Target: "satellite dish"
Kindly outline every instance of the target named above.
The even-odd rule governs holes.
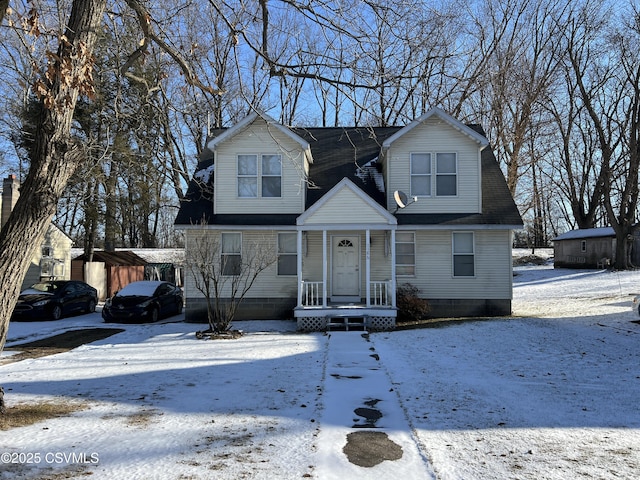
[[[407,196],[403,191],[396,190],[393,195],[394,195],[394,199],[397,205],[396,211],[394,213],[398,211],[398,209],[402,209],[411,204],[417,202],[417,196],[412,197],[410,201]]]
[[[399,209],[400,208],[404,208],[406,207],[408,203],[408,198],[407,196],[404,192],[397,190],[394,193],[394,198]]]

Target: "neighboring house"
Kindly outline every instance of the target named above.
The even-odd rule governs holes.
[[[175,222],[185,233],[187,263],[194,239],[205,234],[222,245],[224,255],[243,256],[243,248],[256,238],[269,243],[279,261],[259,277],[238,310],[237,319],[296,318],[301,330],[324,330],[331,319],[343,316],[366,318],[369,329],[393,329],[396,316],[396,288],[403,283],[413,284],[430,303],[432,316],[466,316],[507,315],[511,313],[512,287],[512,230],[522,228],[522,221],[488,141],[480,127],[465,125],[436,107],[404,127],[288,128],[263,115],[253,113],[231,128],[218,131],[206,144],[211,156],[200,161]],[[187,271],[185,282],[186,321],[206,321],[205,301]]]
[[[21,291],[42,280],[70,280],[72,239],[56,226],[51,224],[48,229],[40,249],[34,254],[22,284]],[[20,184],[15,175],[9,175],[3,182],[0,223],[0,228],[6,223],[19,196],[19,190]]]
[[[615,262],[616,236],[612,227],[600,227],[602,228],[579,229],[567,232],[554,239],[554,268],[582,268],[586,269],[605,268],[611,266]],[[632,264],[640,266],[640,236],[637,232],[632,240],[631,259]]]

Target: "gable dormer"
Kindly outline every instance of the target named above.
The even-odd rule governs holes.
[[[309,168],[312,161],[309,144],[289,129],[263,114],[253,113],[208,142],[207,147],[214,155],[215,174],[214,187],[214,214],[240,214],[244,213],[259,214],[298,214],[304,211],[306,184]]]
[[[396,206],[392,193],[398,189],[411,197],[417,197],[417,201],[399,213],[407,213],[482,213],[482,186],[481,151],[488,146],[488,140],[484,136],[450,116],[438,108],[434,108],[406,126],[384,141],[382,145],[382,162],[386,185],[387,208],[392,211]]]
[[[396,218],[355,185],[349,178],[344,178],[322,197],[322,198],[303,213],[297,220],[297,225],[309,227],[316,225],[322,225],[333,224],[337,229],[341,225],[347,225],[351,228],[362,227],[379,227],[383,225],[393,225],[397,223]]]

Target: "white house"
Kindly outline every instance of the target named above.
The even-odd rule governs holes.
[[[73,242],[70,237],[54,224],[50,224],[40,249],[36,251],[32,258],[28,269],[22,284],[21,291],[42,280],[70,280],[71,253],[70,253]],[[0,227],[6,223],[18,199],[20,183],[15,175],[10,175],[3,179],[0,207]]]
[[[242,256],[243,247],[256,239],[270,245],[279,261],[261,274],[242,304],[237,319],[296,318],[301,330],[323,330],[334,317],[365,318],[370,329],[393,329],[396,317],[396,288],[403,283],[413,284],[430,303],[432,316],[486,316],[510,314],[512,295],[512,230],[522,228],[522,220],[482,128],[463,124],[436,107],[404,127],[288,128],[263,115],[254,113],[229,129],[219,130],[207,143],[208,156],[200,161],[175,222],[185,232],[187,260],[193,239],[205,235],[221,243],[228,254]],[[187,273],[185,287],[187,321],[206,321],[205,301]]]

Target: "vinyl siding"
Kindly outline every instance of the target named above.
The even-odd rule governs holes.
[[[453,277],[452,243],[452,231],[416,231],[416,277],[397,277],[397,284],[410,283],[420,289],[422,297],[436,299],[512,299],[512,279],[511,232],[507,230],[478,230],[474,232],[475,254],[475,276],[467,278]]]
[[[248,298],[262,298],[266,297],[279,298],[296,298],[297,292],[297,276],[277,276],[277,263],[274,263],[260,274],[246,296]],[[277,231],[244,231],[242,235],[242,247],[245,254],[256,244],[264,248],[275,258],[276,252]],[[195,238],[211,238],[212,250],[217,250],[217,255],[212,256],[212,260],[218,260],[219,250],[214,239],[219,238],[220,232],[215,230],[186,230],[187,254],[187,265],[189,260],[189,255],[195,248]],[[185,271],[185,290],[187,298],[204,298],[204,294],[196,289],[192,271],[186,266]]]
[[[393,196],[393,191],[400,190],[411,196],[410,153],[432,153],[432,195],[428,197],[419,197],[418,202],[408,207],[406,213],[476,213],[481,211],[480,189],[481,185],[480,170],[480,152],[478,144],[469,137],[434,117],[409,132],[395,141],[387,153],[384,165],[384,171],[388,182],[387,195],[388,210],[394,211],[396,205]],[[457,156],[457,196],[445,197],[435,196],[435,153],[455,152]]]
[[[215,214],[239,214],[302,213],[304,209],[304,195],[307,166],[305,164],[304,155],[301,146],[277,129],[271,128],[263,120],[258,119],[246,129],[218,146],[215,153],[216,172],[215,183]],[[256,154],[259,160],[261,154],[282,154],[281,197],[271,198],[267,197],[245,198],[238,197],[237,182],[237,158],[238,154]]]
[[[53,252],[53,258],[64,261],[64,272],[62,277],[55,278],[58,280],[67,280],[71,278],[71,249],[72,241],[56,227],[52,225],[48,228],[42,246],[47,246],[51,247]],[[22,284],[21,291],[40,281],[42,253],[42,247],[36,250],[36,252],[32,258],[31,262]]]
[[[308,217],[305,222],[306,225],[329,224],[384,224],[388,223],[388,219],[382,216],[379,212],[375,210],[361,198],[356,195],[348,188],[343,188],[327,201],[322,206],[319,210]]]

